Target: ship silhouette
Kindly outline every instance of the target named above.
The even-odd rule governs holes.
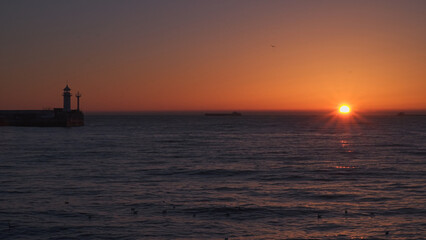
[[[231,113],[205,113],[205,116],[242,116],[242,114],[238,112],[235,112],[235,111]]]

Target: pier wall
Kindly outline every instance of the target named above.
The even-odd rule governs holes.
[[[0,110],[0,126],[28,126],[51,127],[63,127],[84,126],[84,116],[81,111],[73,110],[69,112],[65,112],[60,109],[56,109],[52,110]]]

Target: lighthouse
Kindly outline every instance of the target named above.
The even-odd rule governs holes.
[[[63,104],[63,111],[66,112],[70,112],[71,110],[71,95],[70,90],[71,90],[67,84],[66,87],[62,90],[64,90],[63,97],[64,97]]]
[[[77,110],[71,110],[71,90],[67,84],[63,91],[63,108],[55,108],[52,110],[14,110],[0,111],[0,126],[27,126],[50,127],[67,127],[84,126],[84,115],[82,111],[80,111],[79,100],[81,95],[78,91],[76,95],[77,99]]]

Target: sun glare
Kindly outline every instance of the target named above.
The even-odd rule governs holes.
[[[350,111],[350,107],[346,105],[342,105],[339,109],[340,113],[344,114],[348,114]]]

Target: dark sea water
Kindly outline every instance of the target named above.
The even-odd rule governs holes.
[[[226,239],[286,239],[290,238],[309,239],[426,239],[426,116],[366,116],[353,120],[306,115],[245,115],[241,117],[206,117],[201,114],[176,116],[120,115],[86,115],[86,126],[77,128],[0,127],[0,239]]]

